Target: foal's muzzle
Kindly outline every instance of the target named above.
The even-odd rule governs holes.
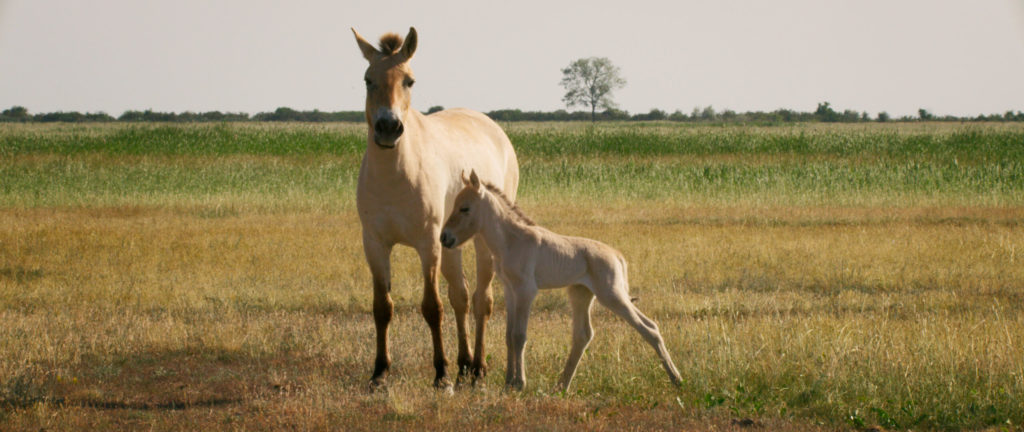
[[[446,248],[453,248],[457,241],[455,236],[446,231],[443,231],[440,237],[440,241],[442,245]]]

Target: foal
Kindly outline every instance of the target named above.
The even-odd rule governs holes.
[[[570,386],[582,354],[593,336],[590,320],[590,312],[594,297],[602,304],[633,326],[655,350],[660,357],[664,368],[675,385],[681,385],[681,378],[670,358],[656,324],[637,309],[629,298],[625,259],[616,249],[594,240],[560,235],[536,225],[505,197],[499,189],[488,183],[482,183],[474,170],[468,179],[462,175],[465,186],[456,197],[453,212],[444,225],[440,239],[445,248],[455,248],[479,233],[488,249],[494,253],[499,277],[503,280],[507,315],[506,337],[507,351],[506,387],[521,389],[525,386],[524,350],[527,326],[531,305],[539,289],[567,286],[573,315],[573,338],[571,350],[564,370],[558,382],[558,388],[564,392]]]

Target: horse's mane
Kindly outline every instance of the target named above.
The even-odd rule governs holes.
[[[500,188],[488,182],[482,182],[486,189],[499,198],[506,206],[515,217],[516,220],[528,226],[536,226],[535,222],[523,213],[523,211],[506,196]]]
[[[387,33],[380,37],[379,47],[383,55],[392,55],[398,52],[398,50],[403,46],[403,38],[399,35],[395,33]]]

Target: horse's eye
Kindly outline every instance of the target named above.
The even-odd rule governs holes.
[[[468,213],[470,209],[469,207],[463,207],[459,209],[460,213]]]
[[[367,88],[371,88],[373,84],[371,80],[368,78],[364,78],[365,83]]]
[[[415,84],[415,80],[411,79],[407,79],[404,83],[406,87],[410,88]]]

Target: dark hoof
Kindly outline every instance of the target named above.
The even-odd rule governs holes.
[[[446,378],[441,378],[434,381],[434,387],[437,391],[442,393],[446,395],[446,396],[450,396],[454,394],[454,390],[453,386],[450,381]]]
[[[374,378],[369,381],[368,386],[370,393],[388,395],[389,393],[389,389],[385,379],[381,378]]]
[[[472,382],[475,386],[478,381],[482,382],[482,379],[486,377],[487,373],[487,369],[486,365],[476,365],[478,366],[473,366],[471,371],[472,377]]]

